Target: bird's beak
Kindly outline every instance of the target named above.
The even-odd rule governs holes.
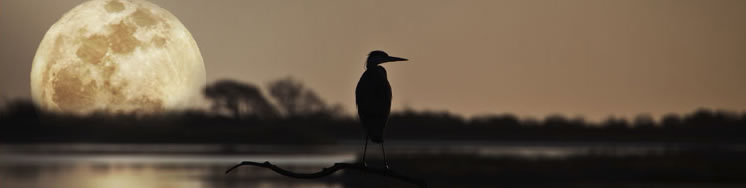
[[[386,58],[383,62],[389,62],[402,61],[406,61],[409,59],[403,58],[390,56]]]

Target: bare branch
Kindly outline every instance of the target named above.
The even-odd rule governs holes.
[[[336,163],[332,166],[327,168],[323,168],[321,171],[313,173],[298,173],[289,171],[281,168],[268,162],[261,163],[250,161],[244,161],[230,168],[226,172],[227,175],[229,173],[233,170],[241,166],[247,165],[261,167],[270,169],[277,173],[288,177],[304,179],[313,179],[328,176],[334,173],[339,170],[348,169],[354,169],[359,171],[371,173],[396,179],[406,182],[414,184],[422,188],[426,188],[426,182],[420,179],[411,178],[397,173],[391,170],[385,169],[370,168],[360,164],[342,163]]]

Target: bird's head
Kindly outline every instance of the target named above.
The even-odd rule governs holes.
[[[408,59],[390,56],[386,53],[382,51],[378,50],[369,53],[366,65],[366,67],[374,67],[380,64],[389,62],[402,61],[407,61]]]

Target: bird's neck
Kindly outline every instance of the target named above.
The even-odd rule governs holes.
[[[366,69],[370,69],[383,68],[377,64],[369,63],[367,64],[366,65]]]
[[[367,72],[371,72],[375,74],[379,75],[385,78],[387,75],[386,70],[381,66],[377,65],[375,66],[371,66],[367,67],[366,73]]]

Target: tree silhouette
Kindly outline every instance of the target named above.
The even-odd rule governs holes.
[[[508,114],[501,114],[499,115],[486,116],[476,117],[472,119],[472,123],[475,124],[482,126],[493,125],[498,125],[504,127],[517,127],[521,126],[520,119],[514,115]]]
[[[611,129],[625,129],[629,128],[629,122],[625,119],[621,118],[617,118],[613,116],[609,116],[602,124],[602,126]]]
[[[549,127],[553,127],[558,128],[567,127],[571,126],[570,119],[569,121],[566,117],[559,115],[551,115],[547,117],[546,117],[544,121],[544,126]]]
[[[212,101],[212,108],[216,111],[227,110],[236,118],[240,118],[242,114],[246,113],[249,114],[253,114],[262,117],[273,117],[277,115],[277,111],[266,99],[261,93],[259,89],[254,85],[230,80],[223,80],[215,82],[214,84],[207,86],[204,90],[204,95]]]
[[[26,100],[15,99],[15,100],[8,101],[0,111],[0,120],[6,120],[10,122],[30,121],[35,121],[39,119],[39,110],[33,102]],[[14,124],[6,124],[10,126]]]
[[[302,83],[290,77],[286,77],[269,83],[270,94],[275,100],[282,112],[289,117],[293,117],[311,115],[321,113],[332,113],[330,108],[326,104],[315,92],[308,88],[304,87]]]
[[[637,116],[636,116],[634,120],[634,127],[639,128],[651,128],[655,126],[655,122],[653,117],[651,115],[647,114],[641,114]]]
[[[670,127],[676,127],[681,125],[682,123],[682,119],[679,115],[675,114],[668,114],[664,115],[661,121],[661,126],[669,128]]]

